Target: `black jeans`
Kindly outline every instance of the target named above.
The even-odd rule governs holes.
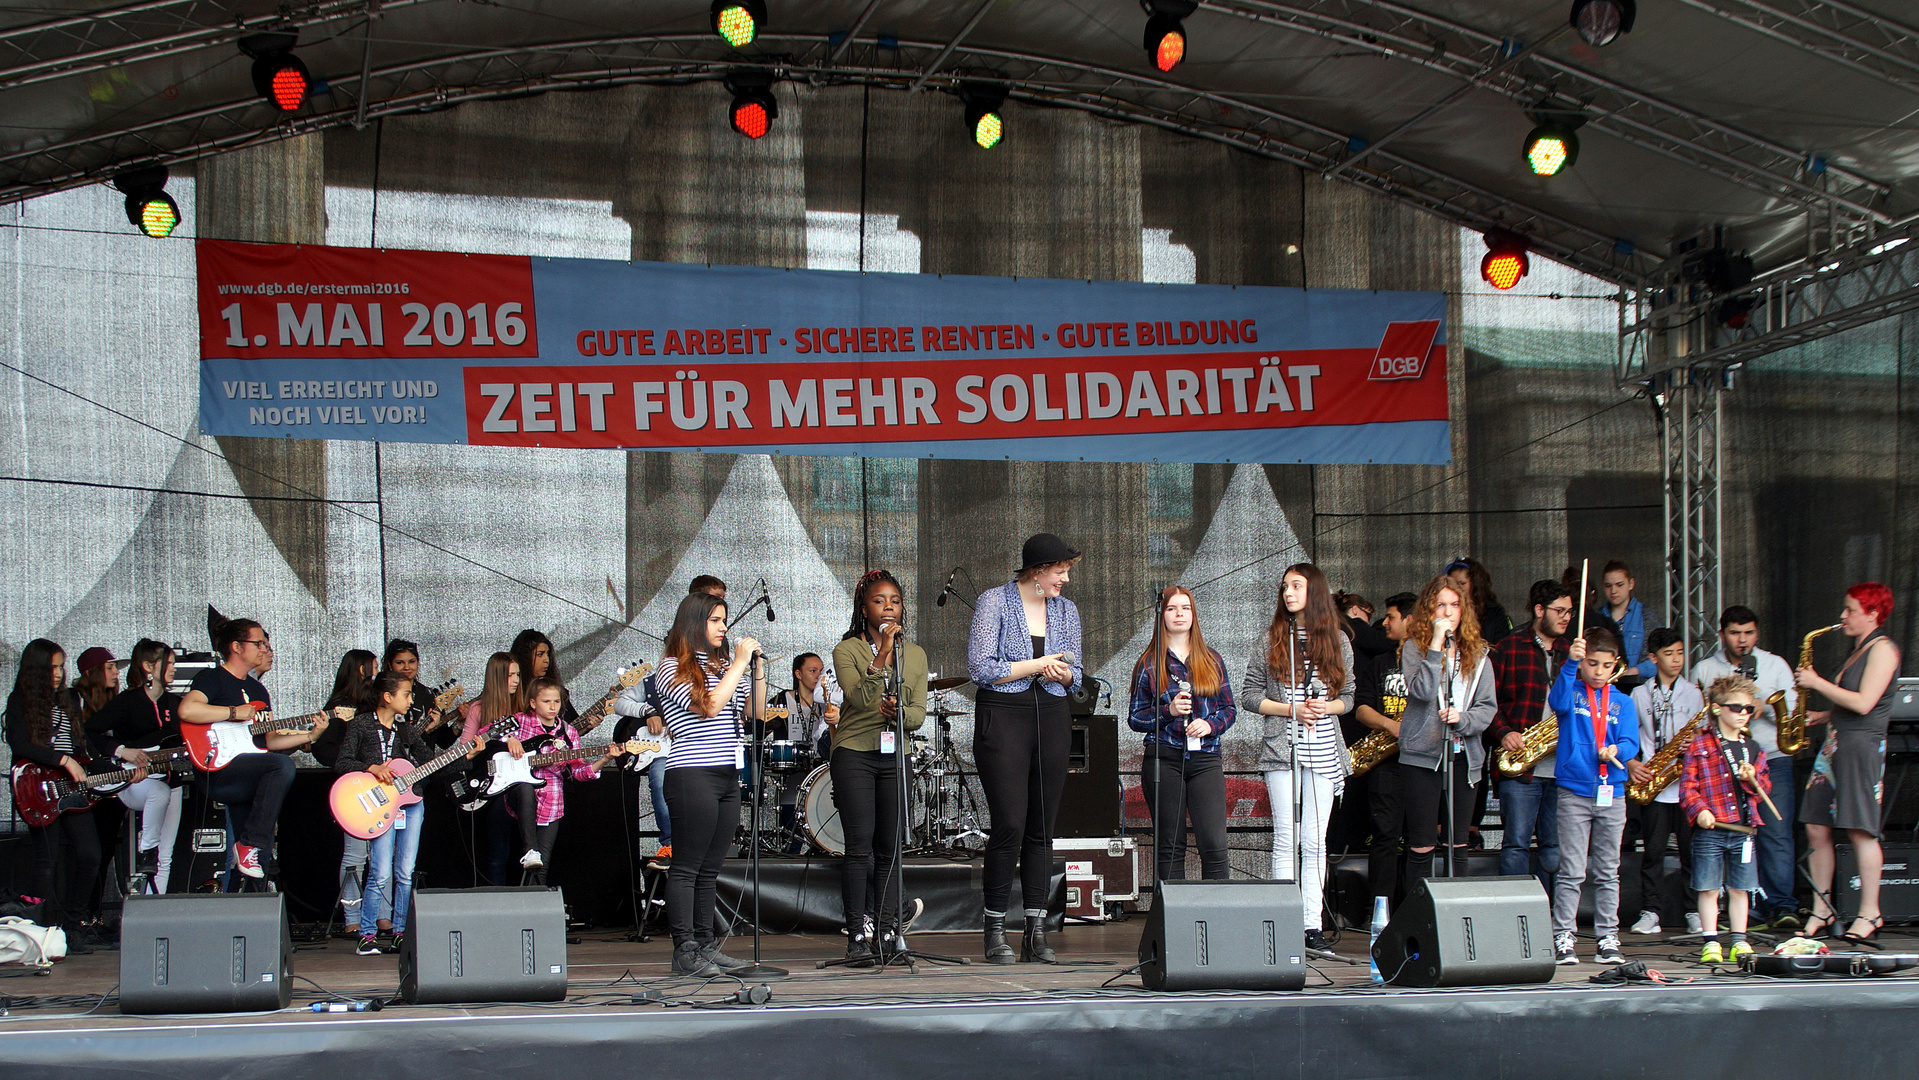
[[[1071,737],[1070,707],[1065,699],[1039,692],[1041,711],[984,704],[976,707],[974,751],[991,823],[984,859],[984,907],[988,913],[1006,913],[1016,869],[1021,880],[1025,912],[1046,914],[1051,878],[1053,829],[1064,788]]]
[[[539,850],[543,865],[529,876],[533,884],[545,886],[561,819],[542,825],[537,824],[538,790],[533,784],[516,784],[503,794],[500,801],[511,800],[512,815],[518,830],[523,850]],[[562,783],[562,779],[555,778],[548,783]]]
[[[270,850],[279,813],[293,782],[296,767],[291,757],[280,753],[266,752],[241,755],[210,777],[208,789],[211,798],[225,805],[237,827],[237,841],[252,847]]]
[[[503,886],[517,883],[507,877],[515,824],[508,812],[506,799],[501,798],[490,800],[473,815],[473,823],[482,836],[483,884],[495,886]]]
[[[1183,880],[1185,876],[1185,836],[1188,817],[1200,855],[1202,880],[1223,880],[1229,877],[1224,775],[1221,756],[1217,753],[1187,752],[1164,746],[1148,746],[1142,758],[1140,775],[1143,793],[1153,811],[1157,875],[1159,880]]]
[[[897,923],[900,889],[896,850],[901,841],[898,755],[841,748],[834,751],[830,762],[834,801],[840,815],[847,853],[841,863],[843,912],[849,928],[856,928],[863,915],[874,914],[879,928],[890,928]],[[870,898],[876,898],[878,912],[869,911]]]
[[[1467,868],[1465,840],[1476,789],[1468,780],[1469,764],[1465,754],[1453,754],[1453,810],[1457,837],[1443,837],[1445,818],[1443,777],[1441,771],[1401,763],[1397,766],[1407,851],[1405,886],[1408,895],[1422,881],[1430,876],[1435,847],[1444,840],[1451,848],[1454,876],[1465,876]],[[1420,847],[1429,848],[1424,853],[1412,849]]]
[[[94,885],[101,862],[101,854],[98,830],[89,814],[65,813],[47,825],[29,828],[33,852],[32,873],[33,891],[42,902],[40,924],[47,926],[77,926],[86,912],[89,891]],[[64,883],[60,880],[64,862]]]
[[[1641,869],[1641,911],[1652,911],[1664,915],[1661,886],[1664,876],[1664,858],[1668,837],[1676,837],[1683,883],[1682,896],[1691,897],[1691,822],[1686,819],[1681,804],[1653,802],[1645,805],[1628,806],[1629,821],[1636,821],[1643,846]]]
[[[664,787],[674,832],[674,851],[666,888],[668,922],[676,944],[709,937],[713,932],[717,877],[740,824],[741,796],[739,772],[730,766],[668,768]]]
[[[1397,761],[1387,761],[1375,766],[1367,775],[1371,831],[1368,872],[1372,895],[1388,897],[1390,906],[1396,909],[1400,898],[1398,892],[1402,856],[1401,847],[1405,834],[1399,767]]]

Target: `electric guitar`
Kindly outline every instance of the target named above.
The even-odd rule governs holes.
[[[617,680],[606,694],[585,712],[579,714],[574,723],[575,731],[583,737],[602,723],[609,711],[624,691],[640,684],[652,671],[651,663],[641,663],[620,671]]]
[[[254,737],[259,735],[296,733],[311,730],[320,719],[351,721],[355,711],[342,706],[289,721],[277,719],[271,715],[252,721],[219,721],[209,724],[181,722],[181,732],[195,765],[206,772],[219,771],[244,754],[269,752],[255,744]]]
[[[89,774],[85,780],[75,781],[65,769],[48,767],[29,762],[17,762],[12,769],[11,782],[13,798],[22,818],[35,827],[48,825],[64,813],[89,811],[97,799],[114,793],[132,783],[140,767],[126,767]],[[148,776],[162,775],[187,754],[187,747],[149,752]]]
[[[541,764],[551,764],[570,759],[562,756],[525,767],[526,778],[494,786],[494,760],[501,757],[514,764],[508,771],[517,774],[518,767],[536,755],[529,753],[519,761],[514,761],[503,740],[497,739],[488,744],[487,752],[477,757],[468,765],[467,771],[450,784],[453,801],[462,809],[475,810],[515,783],[534,783],[537,787],[545,787],[545,781],[531,776],[531,769]],[[574,730],[582,737],[599,725],[621,693],[641,683],[652,670],[651,664],[641,663],[621,671],[617,680],[605,695],[577,719]],[[581,749],[571,760],[587,757],[588,751]]]
[[[420,731],[423,736],[431,733],[463,712],[465,702],[456,707],[456,703],[465,690],[456,679],[450,679],[439,687],[425,688],[424,692],[433,696],[433,708],[437,714],[435,718],[423,724]]]
[[[472,739],[462,741],[417,767],[403,758],[396,758],[386,763],[393,774],[392,781],[381,781],[366,771],[349,772],[338,777],[330,789],[329,802],[333,815],[344,831],[353,836],[369,840],[386,833],[406,806],[420,802],[423,797],[418,787],[425,779],[464,755],[475,746],[517,729],[514,717],[504,717]]]
[[[527,753],[517,760],[500,740],[488,745],[499,748],[475,760],[469,773],[455,784],[455,801],[462,809],[475,810],[515,786],[529,785],[538,790],[547,786],[548,780],[534,775],[534,770],[545,766],[600,756],[612,748],[619,747],[624,751],[650,754],[647,761],[670,750],[670,739],[663,736],[646,736],[625,742],[563,748]],[[542,738],[536,745],[551,746],[551,739]]]

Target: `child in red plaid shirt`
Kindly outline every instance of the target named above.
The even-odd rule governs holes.
[[[525,851],[520,862],[529,880],[538,885],[546,884],[545,870],[557,840],[559,823],[565,812],[564,779],[569,775],[578,780],[593,780],[604,766],[623,751],[619,744],[605,746],[605,754],[592,761],[590,752],[579,759],[538,766],[532,773],[546,784],[536,790],[532,784],[516,784],[505,793],[510,814],[516,819]],[[504,741],[515,760],[527,754],[579,747],[582,739],[574,727],[561,718],[565,690],[557,679],[541,676],[529,684],[529,712],[517,714],[518,730]]]
[[[1692,821],[1692,887],[1697,893],[1700,918],[1705,938],[1700,962],[1713,965],[1728,959],[1735,963],[1754,952],[1746,939],[1750,892],[1758,885],[1753,842],[1763,802],[1770,788],[1770,772],[1763,768],[1764,751],[1747,731],[1759,704],[1756,684],[1743,676],[1731,675],[1714,680],[1707,693],[1710,724],[1703,727],[1686,748],[1681,786],[1681,810]],[[1722,955],[1717,933],[1718,895],[1722,885],[1727,889],[1731,942],[1730,952]]]

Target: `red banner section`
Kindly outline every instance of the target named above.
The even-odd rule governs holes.
[[[800,363],[717,362],[704,366],[646,364],[464,367],[466,434],[470,444],[587,447],[717,447],[1205,432],[1447,419],[1445,347],[1432,345],[1435,324],[1425,324],[1424,336],[1387,344],[1402,353],[1417,345],[1417,370],[1376,380],[1380,349],[1215,352],[1153,355],[983,358],[956,360],[823,361]]]
[[[201,240],[197,245],[202,356],[248,359],[485,358],[530,358],[538,355],[531,261],[525,257],[287,245],[260,245]]]

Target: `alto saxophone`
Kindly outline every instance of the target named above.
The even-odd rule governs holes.
[[[1398,754],[1398,738],[1383,730],[1373,730],[1352,746],[1349,752],[1352,768],[1350,776],[1363,775],[1388,758]]]
[[[1501,750],[1497,760],[1497,765],[1502,774],[1518,777],[1557,747],[1557,717],[1549,704],[1543,708],[1540,721],[1526,728],[1522,735],[1522,748],[1517,751]]]
[[[1777,714],[1777,746],[1782,753],[1795,754],[1808,746],[1807,726],[1808,695],[1802,690],[1798,695],[1794,707],[1789,714]],[[1841,628],[1842,624],[1836,623],[1814,630],[1804,636],[1796,668],[1805,668],[1812,666],[1814,642],[1823,635]]]
[[[1652,775],[1645,782],[1628,782],[1627,797],[1637,804],[1646,804],[1679,778],[1683,765],[1685,748],[1692,741],[1710,710],[1710,705],[1697,713],[1672,738],[1659,749],[1647,763]]]

